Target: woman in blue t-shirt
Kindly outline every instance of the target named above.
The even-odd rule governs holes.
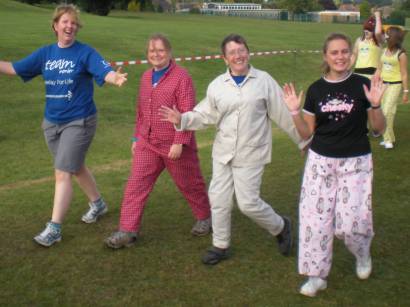
[[[373,237],[372,208],[372,187],[373,167],[369,141],[367,135],[367,120],[370,120],[371,127],[379,133],[385,129],[385,122],[380,106],[381,100],[385,87],[379,76],[372,77],[371,83],[368,78],[352,73],[349,68],[352,49],[350,39],[342,34],[334,33],[326,39],[323,49],[324,67],[324,76],[312,84],[307,91],[302,117],[300,113],[302,92],[297,96],[293,84],[285,84],[284,89],[284,98],[299,132],[303,138],[307,139],[313,136],[305,167],[299,205],[299,252],[298,259],[299,273],[309,277],[300,290],[301,295],[315,296],[318,290],[324,290],[327,286],[326,280],[332,264],[332,249],[334,236],[344,240],[345,245],[356,258],[356,272],[359,279],[367,279],[371,272],[372,266],[370,252],[370,245]]]
[[[82,221],[89,223],[96,222],[97,218],[107,212],[107,207],[98,190],[93,176],[84,163],[86,154],[95,133],[97,121],[95,104],[93,98],[93,78],[100,87],[106,82],[121,87],[127,80],[127,73],[122,73],[120,69],[114,72],[109,64],[92,47],[76,41],[76,34],[81,26],[79,18],[79,10],[72,4],[62,4],[55,9],[53,17],[52,26],[57,38],[57,43],[40,48],[24,59],[13,63],[0,61],[0,73],[10,75],[18,75],[26,82],[39,75],[43,77],[46,90],[46,102],[42,127],[47,144],[54,158],[55,178],[55,193],[52,217],[42,232],[34,238],[37,243],[47,247],[61,240],[61,224],[68,209],[72,196],[72,174],[76,177],[80,186],[89,199],[90,209],[82,217]]]

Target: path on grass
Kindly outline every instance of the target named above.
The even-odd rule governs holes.
[[[39,179],[25,180],[19,181],[3,185],[0,185],[0,192],[2,191],[13,190],[40,184],[52,182],[54,181],[54,176],[46,176],[48,177],[37,178]],[[131,163],[131,159],[124,160],[118,160],[111,163],[106,164],[102,165],[98,165],[91,168],[93,174],[102,174],[114,171],[119,171],[129,167]],[[209,141],[198,144],[198,149],[213,145],[213,141]]]

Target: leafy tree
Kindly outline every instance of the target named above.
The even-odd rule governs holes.
[[[317,0],[280,0],[277,5],[281,8],[287,9],[291,12],[295,14],[306,13],[306,12],[319,10],[321,9],[319,4],[318,4]]]
[[[133,0],[129,2],[127,8],[128,11],[137,12],[141,11],[140,10],[140,3],[138,1],[134,0]]]
[[[113,2],[113,0],[79,0],[78,3],[82,9],[89,13],[90,13],[102,16],[106,16],[110,12]]]
[[[115,8],[123,10],[127,10],[128,8],[128,6],[131,1],[129,0],[113,0]]]
[[[322,6],[324,10],[337,10],[337,8],[333,0],[319,0],[318,3]]]
[[[360,4],[359,8],[360,12],[360,15],[362,19],[366,19],[370,17],[371,15],[371,8],[370,3],[366,0],[365,0]]]
[[[410,0],[405,0],[401,2],[391,14],[389,18],[389,22],[395,24],[399,24],[404,25],[406,17],[410,17]]]

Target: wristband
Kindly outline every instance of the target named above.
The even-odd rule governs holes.
[[[299,109],[297,110],[290,111],[290,113],[292,116],[297,115],[301,112],[300,111]]]
[[[380,109],[381,107],[381,105],[375,106],[371,105],[371,108],[375,110],[376,109]]]
[[[404,92],[402,93],[408,93],[410,91],[407,89],[402,91]]]
[[[134,136],[135,137],[131,137],[131,141],[134,142],[138,141],[138,138]]]

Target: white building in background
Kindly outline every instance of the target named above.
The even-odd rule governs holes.
[[[210,2],[208,3],[204,3],[203,5],[203,9],[210,10],[224,11],[229,10],[247,10],[245,11],[254,10],[259,10],[263,9],[261,4],[247,3],[218,3]]]

